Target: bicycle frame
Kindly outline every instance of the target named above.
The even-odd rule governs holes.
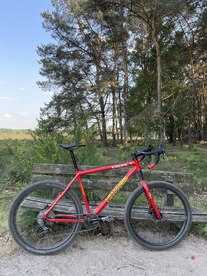
[[[54,218],[49,218],[48,215],[52,210],[55,205],[61,200],[65,193],[67,193],[77,179],[79,184],[83,200],[87,211],[86,215],[92,214],[98,216],[101,212],[115,196],[119,191],[134,174],[135,173],[141,173],[142,171],[140,164],[140,160],[135,159],[129,162],[122,163],[109,165],[85,170],[76,170],[76,173],[74,177],[67,186],[64,191],[60,193],[56,199],[52,202],[47,210],[43,215],[46,220],[51,222],[58,223],[64,223],[71,222],[75,223],[80,222],[84,222],[86,218],[77,218],[76,214],[72,215],[68,215],[62,214],[58,215]],[[86,194],[84,185],[82,181],[82,176],[93,174],[105,171],[113,170],[127,167],[133,167],[109,193],[99,204],[95,210],[91,213],[89,202]],[[155,203],[152,195],[148,186],[146,182],[142,179],[139,184],[144,188],[146,197],[150,205],[153,209],[158,219],[161,219],[161,215]]]

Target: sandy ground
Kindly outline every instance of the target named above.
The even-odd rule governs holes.
[[[58,254],[53,256],[36,256],[19,249],[9,237],[6,241],[0,241],[0,251],[1,255],[0,262],[0,275],[5,276],[9,275],[22,276],[26,275],[29,276],[66,275],[75,276],[79,275],[100,276],[108,275],[106,276],[147,275],[172,276],[207,275],[207,241],[201,238],[195,237],[191,235],[184,239],[180,244],[173,248],[163,251],[153,251],[147,250],[136,244],[129,238],[124,236],[115,238],[115,237],[110,238],[100,236],[80,236],[71,248],[69,248]],[[7,244],[7,249],[4,250],[3,242]]]

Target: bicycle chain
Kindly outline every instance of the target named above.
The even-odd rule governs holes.
[[[99,225],[102,222],[100,221],[101,222],[98,221],[94,222],[94,223],[90,221],[90,215],[91,217],[93,216],[98,218],[99,217],[93,214],[86,215],[88,216],[88,220],[87,222],[87,217],[84,222],[79,222],[85,225],[87,226],[85,227],[89,226],[87,227],[89,228],[77,231],[74,231],[58,235],[55,235],[56,237],[65,235],[70,234],[75,232],[78,233],[86,232],[91,231],[97,229]],[[43,228],[43,225],[40,225],[40,227],[44,230],[45,234],[51,230],[52,229],[48,227],[48,224],[47,226],[47,230]],[[83,212],[82,214],[73,214],[78,216],[81,215],[79,216],[84,216]],[[53,223],[50,223],[50,226],[52,226],[51,224]],[[94,227],[90,227],[93,225],[94,225]],[[36,219],[39,220],[39,218]],[[41,232],[40,234],[42,234]]]

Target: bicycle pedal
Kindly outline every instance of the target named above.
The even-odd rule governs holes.
[[[107,217],[103,217],[101,218],[102,222],[114,222],[114,218],[110,216],[105,216]]]

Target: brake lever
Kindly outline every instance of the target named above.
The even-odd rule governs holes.
[[[148,144],[146,148],[141,151],[145,152],[143,153],[150,152],[153,150],[153,147],[150,143],[149,146]]]
[[[154,152],[155,158],[156,158],[155,162],[151,163],[148,167],[149,169],[153,169],[158,163],[160,159],[160,155],[162,154],[163,155],[163,159],[165,159],[165,149],[163,145],[161,144],[159,144],[158,149],[158,150]]]

